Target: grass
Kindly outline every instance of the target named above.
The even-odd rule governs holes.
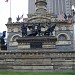
[[[53,72],[55,73],[45,72],[0,72],[0,75],[75,75],[75,72],[69,72],[57,73]]]

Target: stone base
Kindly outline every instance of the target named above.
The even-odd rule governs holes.
[[[36,36],[34,37],[30,36],[28,37],[29,36],[26,37],[22,38],[24,37],[17,39],[18,44],[18,48],[19,50],[22,49],[20,50],[33,49],[41,49],[39,48],[44,49],[54,49],[56,46],[56,42],[57,40],[55,36]]]
[[[34,51],[33,49],[31,53],[31,50],[27,51],[28,50],[20,51],[16,50],[18,51],[11,51],[13,52],[9,51],[1,51],[0,54],[0,71],[19,71],[30,72],[34,72],[32,71],[37,72],[54,72],[58,71],[58,72],[62,71],[60,72],[65,71],[63,72],[67,71],[65,72],[70,71],[68,72],[73,71],[75,71],[75,51],[71,51],[67,52],[66,50],[66,52],[64,51],[58,52],[60,51],[52,51],[54,50],[50,51],[49,50],[47,51],[48,50],[42,51],[44,50],[38,51],[40,50],[36,51],[38,50]]]

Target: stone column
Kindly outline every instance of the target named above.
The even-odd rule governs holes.
[[[47,3],[46,0],[36,0],[36,4],[35,2],[36,8],[36,12],[39,13],[46,13],[47,12],[47,8],[46,7]]]

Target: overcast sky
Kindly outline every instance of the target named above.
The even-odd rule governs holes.
[[[15,22],[16,21],[16,17],[19,15],[20,17],[23,13],[24,14],[24,18],[27,17],[28,9],[28,0],[11,0],[11,13],[12,21]],[[5,24],[7,23],[8,19],[10,16],[10,0],[7,1],[9,2],[4,2],[7,0],[0,0],[0,32],[2,32],[8,29],[6,28]]]

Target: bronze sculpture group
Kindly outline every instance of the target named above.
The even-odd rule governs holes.
[[[53,35],[53,32],[56,26],[56,24],[54,24],[48,23],[47,27],[48,25],[48,29],[45,31],[41,31],[41,28],[45,28],[41,23],[30,25],[32,26],[26,25],[25,26],[23,22],[21,29],[22,31],[22,37],[29,36],[38,36],[36,35],[41,36],[49,36]],[[29,35],[27,29],[28,27],[30,31],[31,29],[31,33]]]

